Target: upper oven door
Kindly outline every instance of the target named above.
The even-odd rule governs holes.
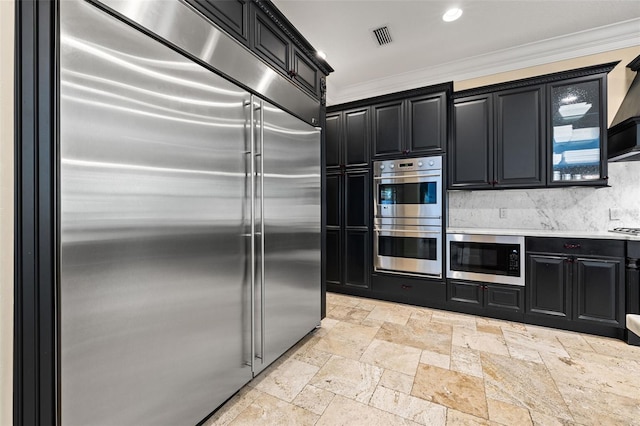
[[[391,226],[377,224],[374,233],[374,266],[376,271],[385,271],[389,272],[438,277],[442,277],[442,229],[438,226]]]
[[[374,212],[376,217],[439,219],[442,215],[442,177],[439,169],[423,172],[387,173],[374,177]]]

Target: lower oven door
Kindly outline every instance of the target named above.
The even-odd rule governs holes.
[[[414,275],[428,276],[442,278],[442,228],[438,226],[392,227],[377,226],[374,232],[374,270]]]

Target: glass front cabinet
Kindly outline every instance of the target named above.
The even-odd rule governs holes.
[[[606,73],[591,76],[559,81],[548,85],[549,112],[550,148],[550,159],[547,182],[551,185],[607,185],[606,144],[602,142],[606,140]]]

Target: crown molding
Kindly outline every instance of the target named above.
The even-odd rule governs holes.
[[[378,79],[372,80],[341,88],[334,85],[329,77],[327,83],[327,105],[340,104],[356,100],[439,83],[446,81],[460,81],[581,57],[640,45],[640,17],[630,20],[519,46],[459,60]]]

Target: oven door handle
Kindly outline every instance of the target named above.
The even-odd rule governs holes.
[[[393,229],[385,229],[375,228],[374,231],[377,232],[384,232],[399,233],[403,233],[424,234],[440,234],[443,232],[441,231],[417,230],[413,230]]]
[[[412,175],[392,176],[378,176],[374,177],[374,180],[397,179],[412,178],[433,177],[441,177],[441,174],[416,174]]]

